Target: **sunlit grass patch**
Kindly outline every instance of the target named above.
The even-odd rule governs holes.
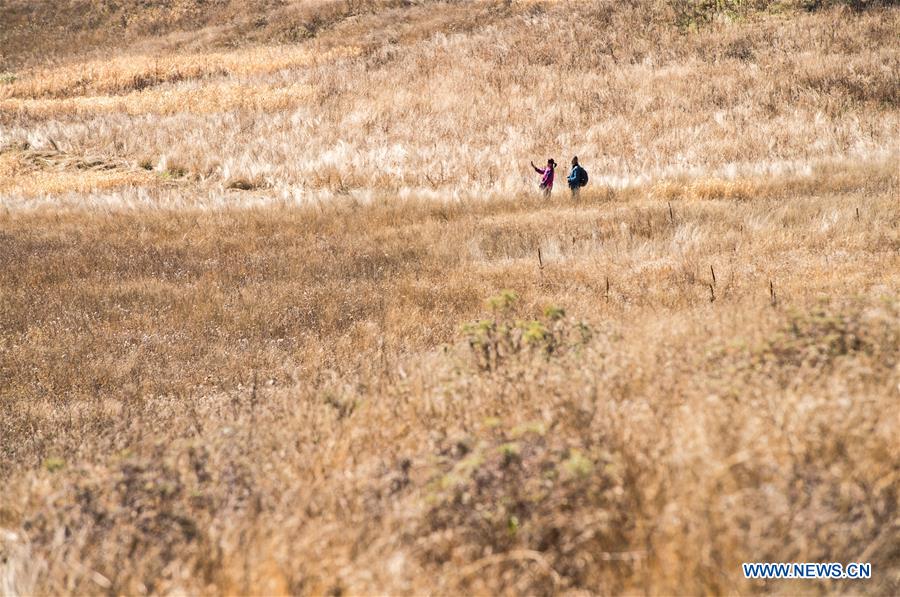
[[[653,198],[668,201],[681,199],[702,201],[707,200],[744,201],[809,193],[839,193],[865,187],[888,186],[896,183],[898,175],[896,165],[900,155],[891,151],[872,155],[865,158],[827,159],[814,160],[806,164],[804,170],[778,174],[748,174],[729,177],[720,175],[683,176],[670,178],[662,178],[647,185],[648,194]],[[754,165],[764,170],[766,163],[759,163]]]
[[[323,50],[308,46],[262,46],[224,52],[147,55],[119,55],[100,60],[42,69],[17,75],[7,80],[0,90],[0,99],[55,99],[92,96],[124,95],[168,83],[175,83],[197,79],[230,76],[243,77],[331,62],[358,55],[359,48],[347,46]]]
[[[60,99],[10,99],[0,100],[0,117],[22,116],[36,118],[48,118],[66,116],[90,116],[100,114],[120,114],[139,115],[146,114],[169,115],[180,113],[203,114],[236,110],[245,110],[263,113],[288,109],[306,101],[314,90],[311,86],[302,84],[283,86],[244,84],[237,82],[216,82],[204,86],[188,85],[137,91],[124,95],[89,96]]]
[[[100,190],[131,186],[145,186],[152,185],[157,182],[155,178],[139,172],[105,171],[95,172],[54,172],[32,173],[3,182],[0,186],[0,191],[17,195],[30,196],[46,194],[87,193]]]

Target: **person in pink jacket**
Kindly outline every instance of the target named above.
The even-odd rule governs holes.
[[[545,197],[549,197],[551,193],[553,185],[556,163],[552,158],[548,159],[546,168],[539,168],[535,166],[533,162],[531,162],[531,166],[536,172],[542,176],[539,187],[542,191]]]

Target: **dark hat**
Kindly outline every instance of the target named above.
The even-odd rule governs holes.
[[[552,164],[555,168],[557,165],[557,163],[551,157],[549,160],[548,158],[548,163],[552,163]]]

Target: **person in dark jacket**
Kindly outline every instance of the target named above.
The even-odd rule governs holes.
[[[587,185],[588,179],[587,171],[579,164],[577,155],[572,158],[572,169],[567,179],[568,185],[572,194],[573,199],[577,199],[581,188]]]

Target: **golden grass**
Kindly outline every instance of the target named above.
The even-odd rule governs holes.
[[[30,100],[123,95],[164,84],[229,75],[239,77],[270,73],[285,69],[294,69],[330,63],[360,54],[359,48],[349,46],[326,49],[303,46],[264,46],[231,51],[146,55],[126,55],[34,70],[19,75],[14,82],[0,87],[0,99]]]
[[[662,3],[479,2],[414,4],[386,1],[293,4],[273,10],[280,17],[306,11],[297,45],[81,59],[13,74],[0,87],[0,594],[545,594],[898,593],[900,557],[896,549],[900,446],[895,406],[900,392],[900,195],[897,10],[693,14]],[[761,582],[743,579],[741,561],[872,562],[872,581]],[[549,201],[538,197],[527,161],[576,153],[591,172],[591,185],[574,201],[560,180]],[[190,0],[178,0],[177,15],[196,14]]]
[[[367,192],[432,192],[470,197],[519,193],[536,184],[526,162],[552,156],[564,164],[572,154],[580,155],[597,185],[618,188],[666,179],[716,177],[724,181],[778,173],[778,164],[812,165],[822,161],[896,159],[900,129],[896,77],[900,63],[897,10],[874,10],[856,15],[832,10],[718,23],[694,30],[675,27],[656,9],[596,1],[575,12],[564,3],[498,5],[490,2],[366,12],[335,22],[317,36],[295,46],[166,55],[140,54],[23,72],[13,82],[0,86],[0,121],[6,140],[40,144],[48,137],[85,153],[172,162],[195,176],[225,184],[231,179],[264,180],[285,195]]]
[[[94,172],[34,172],[18,177],[5,180],[0,185],[0,192],[6,192],[30,196],[34,196],[46,193],[59,194],[73,193],[80,194],[131,186],[151,186],[154,182],[153,177],[144,172],[124,171],[96,171]]]
[[[718,200],[749,201],[761,198],[782,198],[800,195],[812,195],[818,193],[831,193],[850,192],[866,185],[872,178],[881,179],[889,178],[897,173],[898,157],[895,153],[879,158],[871,158],[854,162],[850,160],[824,160],[816,164],[806,164],[802,171],[778,175],[725,177],[721,176],[707,176],[663,178],[649,185],[648,193],[655,198],[669,200]]]
[[[672,204],[637,192],[605,202],[548,205],[526,198],[467,204],[389,198],[364,207],[347,200],[303,208],[202,211],[13,211],[2,217],[2,271],[3,477],[2,524],[18,534],[3,549],[32,554],[2,567],[19,592],[383,593],[542,592],[582,589],[605,592],[752,592],[763,588],[740,577],[741,560],[872,561],[875,577],[863,591],[890,592],[898,562],[889,542],[897,475],[897,419],[881,416],[897,398],[900,329],[897,176],[881,171],[854,191],[779,199],[689,201]],[[502,348],[491,370],[479,368],[482,341],[459,330],[468,320],[538,321],[523,348]],[[483,302],[507,287],[520,295],[508,314]],[[848,581],[804,589],[861,590]],[[563,319],[546,319],[547,304],[565,307]],[[790,593],[796,585],[769,585]]]
[[[116,96],[91,96],[60,99],[12,99],[0,100],[0,117],[4,114],[32,118],[51,118],[63,116],[89,117],[100,114],[154,115],[191,114],[204,114],[240,110],[264,113],[285,110],[307,102],[312,89],[309,85],[298,84],[279,87],[222,82],[200,85],[183,85],[172,88],[157,88]]]
[[[0,150],[0,192],[29,197],[45,194],[69,195],[90,193],[124,187],[152,187],[158,181],[158,177],[123,160],[112,160],[99,157],[89,158],[69,155],[58,151]]]

